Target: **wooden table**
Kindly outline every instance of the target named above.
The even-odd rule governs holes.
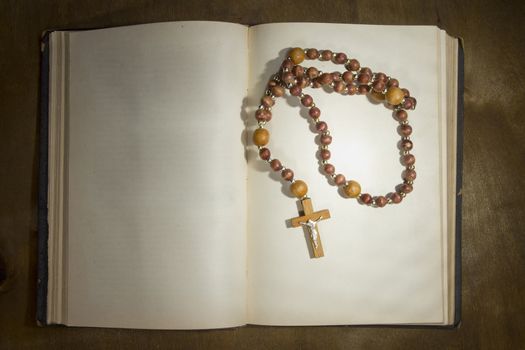
[[[57,0],[50,1],[2,0],[0,4],[0,257],[0,275],[8,277],[0,286],[0,349],[117,348],[267,348],[438,349],[525,349],[525,122],[525,25],[523,21],[525,6],[523,1],[505,5],[492,1],[319,1],[204,1],[138,1],[113,0],[79,1]],[[463,216],[463,324],[456,330],[361,327],[245,327],[234,329],[202,331],[151,331],[108,329],[81,329],[57,327],[38,328],[35,323],[36,249],[36,215],[39,61],[39,37],[43,30],[53,28],[83,28],[125,25],[149,22],[198,19],[228,21],[249,24],[284,21],[308,21],[381,24],[421,24],[436,25],[465,40],[465,100]]]

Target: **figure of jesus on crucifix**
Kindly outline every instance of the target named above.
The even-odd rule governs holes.
[[[324,209],[325,210],[315,211],[313,209],[311,199],[307,197],[301,200],[301,203],[303,207],[303,215],[296,217],[291,219],[291,227],[305,227],[310,235],[309,240],[311,245],[312,251],[312,258],[318,258],[324,256],[323,248],[322,245],[317,224],[319,221],[324,220],[330,218],[330,214],[328,210]]]
[[[317,228],[317,222],[323,219],[322,215],[316,220],[309,219],[305,222],[300,222],[301,225],[306,226],[309,232],[314,245],[314,248],[317,249],[319,245],[318,240],[319,236]]]

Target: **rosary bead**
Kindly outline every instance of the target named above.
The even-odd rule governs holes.
[[[301,87],[297,85],[293,85],[289,90],[291,95],[294,96],[300,96],[302,92],[302,88]]]
[[[321,133],[325,132],[328,128],[327,123],[323,121],[316,123],[316,130],[320,133]]]
[[[284,169],[283,171],[282,169],[281,176],[282,178],[287,181],[291,181],[293,178],[294,174],[292,170],[290,169]]]
[[[291,72],[284,72],[282,75],[282,81],[287,84],[291,84],[295,82],[295,77],[293,73]]]
[[[403,136],[408,137],[412,132],[412,128],[410,125],[406,124],[403,124],[398,127],[399,131],[399,133]]]
[[[306,57],[309,59],[317,59],[319,56],[319,51],[317,49],[311,48],[312,49],[308,49],[306,53]]]
[[[304,74],[304,67],[300,66],[301,65],[297,65],[292,68],[292,73],[297,77],[302,77]]]
[[[373,91],[374,89],[377,92],[381,92],[383,91],[385,87],[385,83],[379,79],[372,84]]]
[[[339,52],[341,53],[337,53],[334,58],[334,62],[338,64],[344,64],[347,60],[347,55],[345,53]]]
[[[301,180],[297,180],[291,184],[290,189],[293,195],[298,198],[302,198],[307,194],[308,190],[308,188],[305,182]]]
[[[369,74],[367,75],[372,76],[372,72],[370,68],[368,67],[363,67],[360,69],[360,73],[365,74]]]
[[[400,186],[401,191],[408,194],[408,193],[412,192],[413,188],[413,186],[409,184],[405,183]]]
[[[331,144],[332,140],[332,136],[331,135],[323,134],[322,136],[321,134],[320,140],[321,144],[326,145],[327,145]]]
[[[265,107],[272,107],[275,103],[271,96],[265,95],[267,96],[262,97],[261,100],[261,104]]]
[[[328,85],[328,84],[332,83],[333,79],[332,75],[329,73],[323,73],[319,78],[319,82],[324,85]]]
[[[346,84],[342,81],[338,81],[334,83],[334,91],[338,93],[339,93],[343,92],[346,86]]]
[[[393,203],[397,204],[401,202],[402,200],[401,194],[400,196],[399,193],[395,192],[391,192],[388,197],[390,198]]]
[[[375,199],[375,203],[377,206],[378,207],[384,207],[387,203],[387,199],[383,196],[377,196]]]
[[[288,54],[288,56],[295,65],[299,64],[303,62],[305,58],[305,54],[303,49],[297,47],[292,49],[291,49]]]
[[[402,140],[401,142],[401,146],[402,150],[409,151],[413,148],[413,143],[409,140]]]
[[[391,78],[387,83],[387,87],[399,87],[399,81],[397,79],[393,78]]]
[[[305,88],[310,84],[310,80],[306,76],[302,76],[302,77],[297,78],[297,85],[301,87],[301,88]]]
[[[386,93],[386,98],[387,102],[391,105],[398,105],[403,101],[404,97],[403,91],[400,88],[396,87],[389,87]]]
[[[364,193],[360,195],[360,199],[362,203],[367,205],[371,204],[373,199],[371,195],[367,193]]]
[[[313,104],[313,98],[309,95],[305,95],[301,98],[301,102],[304,106],[309,107]]]
[[[406,166],[410,166],[414,164],[415,162],[415,156],[411,154],[405,154],[402,159],[402,163]]]
[[[266,160],[266,161],[270,159],[271,153],[269,149],[264,147],[259,150],[259,155],[261,159]]]
[[[403,91],[403,96],[406,97],[410,97],[410,93],[408,89],[404,88],[400,89]]]
[[[319,71],[318,69],[314,67],[311,67],[307,69],[306,74],[310,79],[314,79],[315,78],[319,75]]]
[[[386,74],[382,73],[383,72],[379,72],[375,74],[375,76],[374,80],[377,81],[381,81],[385,83],[387,81],[387,77]]]
[[[277,81],[273,80],[270,80],[267,85],[267,87],[271,89],[273,87],[277,85],[278,85]]]
[[[407,112],[406,111],[401,109],[396,112],[396,117],[398,121],[403,121],[407,120],[408,116]]]
[[[348,71],[347,71],[342,74],[342,79],[345,83],[349,84],[353,81],[354,77],[354,74],[352,72]]]
[[[270,136],[268,130],[263,128],[259,128],[254,131],[253,136],[253,141],[255,145],[260,146],[265,146],[269,141]]]
[[[335,184],[339,186],[340,186],[346,183],[346,179],[344,175],[342,174],[337,174],[334,179]]]
[[[403,174],[403,178],[407,181],[413,181],[415,180],[417,175],[415,170],[411,169],[406,169]]]
[[[271,90],[272,94],[277,97],[281,97],[285,94],[285,90],[283,86],[278,85],[271,88]]]
[[[349,180],[343,188],[344,191],[346,195],[350,198],[356,198],[360,195],[361,191],[361,187],[359,183],[353,180]]]
[[[342,77],[340,76],[342,76],[340,72],[336,71],[331,73],[333,82],[341,81]]]
[[[329,175],[331,175],[335,173],[335,168],[332,164],[328,163],[324,165],[324,171]]]
[[[357,80],[359,84],[368,84],[371,78],[370,74],[362,73],[358,75]]]
[[[358,87],[352,84],[348,84],[347,87],[347,94],[350,95],[354,95],[356,94],[358,89],[356,88]]]
[[[346,66],[347,70],[354,71],[358,71],[360,68],[360,64],[358,60],[354,59],[350,59],[349,63]]]
[[[275,171],[280,171],[283,167],[281,163],[278,159],[272,159],[270,163],[270,167]]]
[[[322,87],[322,85],[319,80],[318,78],[317,78],[313,80],[312,83],[312,88],[318,88]]]
[[[374,91],[376,90],[371,90],[370,92],[370,96],[375,100],[380,102],[385,100],[385,96],[382,92]]]
[[[406,97],[403,102],[403,108],[408,109],[412,109],[415,105],[415,99],[414,99],[410,97]]]
[[[359,85],[357,89],[358,93],[361,94],[365,94],[369,92],[370,88],[368,85]]]
[[[321,149],[320,154],[320,155],[323,160],[327,160],[330,159],[331,155],[331,152],[327,149]]]
[[[293,68],[294,64],[291,60],[285,59],[281,65],[281,66],[283,69],[284,70],[290,71]]]
[[[325,61],[328,61],[332,59],[333,53],[331,50],[323,50],[321,53],[321,59]]]
[[[314,119],[316,119],[320,117],[321,113],[320,109],[317,107],[311,107],[309,110],[309,115]]]
[[[255,112],[255,116],[258,121],[262,121],[266,122],[270,121],[272,117],[272,113],[269,111],[265,109],[259,109]]]

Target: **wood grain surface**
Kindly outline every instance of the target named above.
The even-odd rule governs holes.
[[[114,349],[118,348],[251,349],[525,349],[525,175],[525,87],[525,21],[525,2],[465,1],[321,1],[198,1],[144,1],[134,0],[58,1],[1,0],[0,5],[0,279],[4,280],[0,286],[0,349]],[[263,327],[250,326],[233,329],[202,331],[153,331],[110,329],[87,329],[56,327],[38,328],[35,323],[37,170],[39,61],[39,37],[46,28],[91,28],[175,20],[215,20],[254,24],[269,22],[300,21],[387,24],[419,24],[438,25],[453,35],[463,37],[465,45],[465,98],[463,224],[463,321],[460,329],[450,330],[384,327]]]

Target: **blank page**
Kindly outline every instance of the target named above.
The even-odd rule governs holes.
[[[249,322],[258,324],[289,325],[444,323],[447,302],[446,244],[442,221],[446,206],[442,172],[444,164],[445,139],[441,132],[443,114],[441,88],[440,30],[435,27],[417,26],[379,26],[332,24],[297,23],[259,25],[250,29],[250,106],[256,106],[270,75],[276,72],[290,47],[312,47],[345,52],[376,72],[380,71],[399,79],[401,87],[407,87],[418,100],[417,110],[409,112],[409,119],[414,131],[412,137],[418,177],[411,193],[398,205],[389,205],[384,208],[372,208],[358,204],[356,200],[343,198],[323,174],[316,154],[318,147],[304,108],[296,97],[279,98],[272,110],[273,118],[267,126],[271,135],[269,146],[273,156],[295,172],[296,178],[306,181],[315,209],[330,209],[332,218],[319,223],[319,230],[326,257],[311,260],[302,228],[287,228],[285,220],[298,216],[296,201],[290,194],[288,185],[259,158],[254,147],[249,154],[248,284]],[[397,126],[390,110],[372,103],[364,96],[346,96],[309,88],[304,92],[312,95],[333,137],[331,161],[339,172],[361,183],[363,192],[384,196],[402,182]],[[306,60],[303,65],[320,67],[323,71],[345,71],[345,66]]]
[[[78,326],[150,328],[211,328],[245,324],[246,252],[245,223],[246,197],[246,168],[241,138],[244,125],[241,118],[241,104],[247,88],[247,28],[241,25],[209,22],[175,22],[70,33],[69,99],[68,284],[67,324]]]

